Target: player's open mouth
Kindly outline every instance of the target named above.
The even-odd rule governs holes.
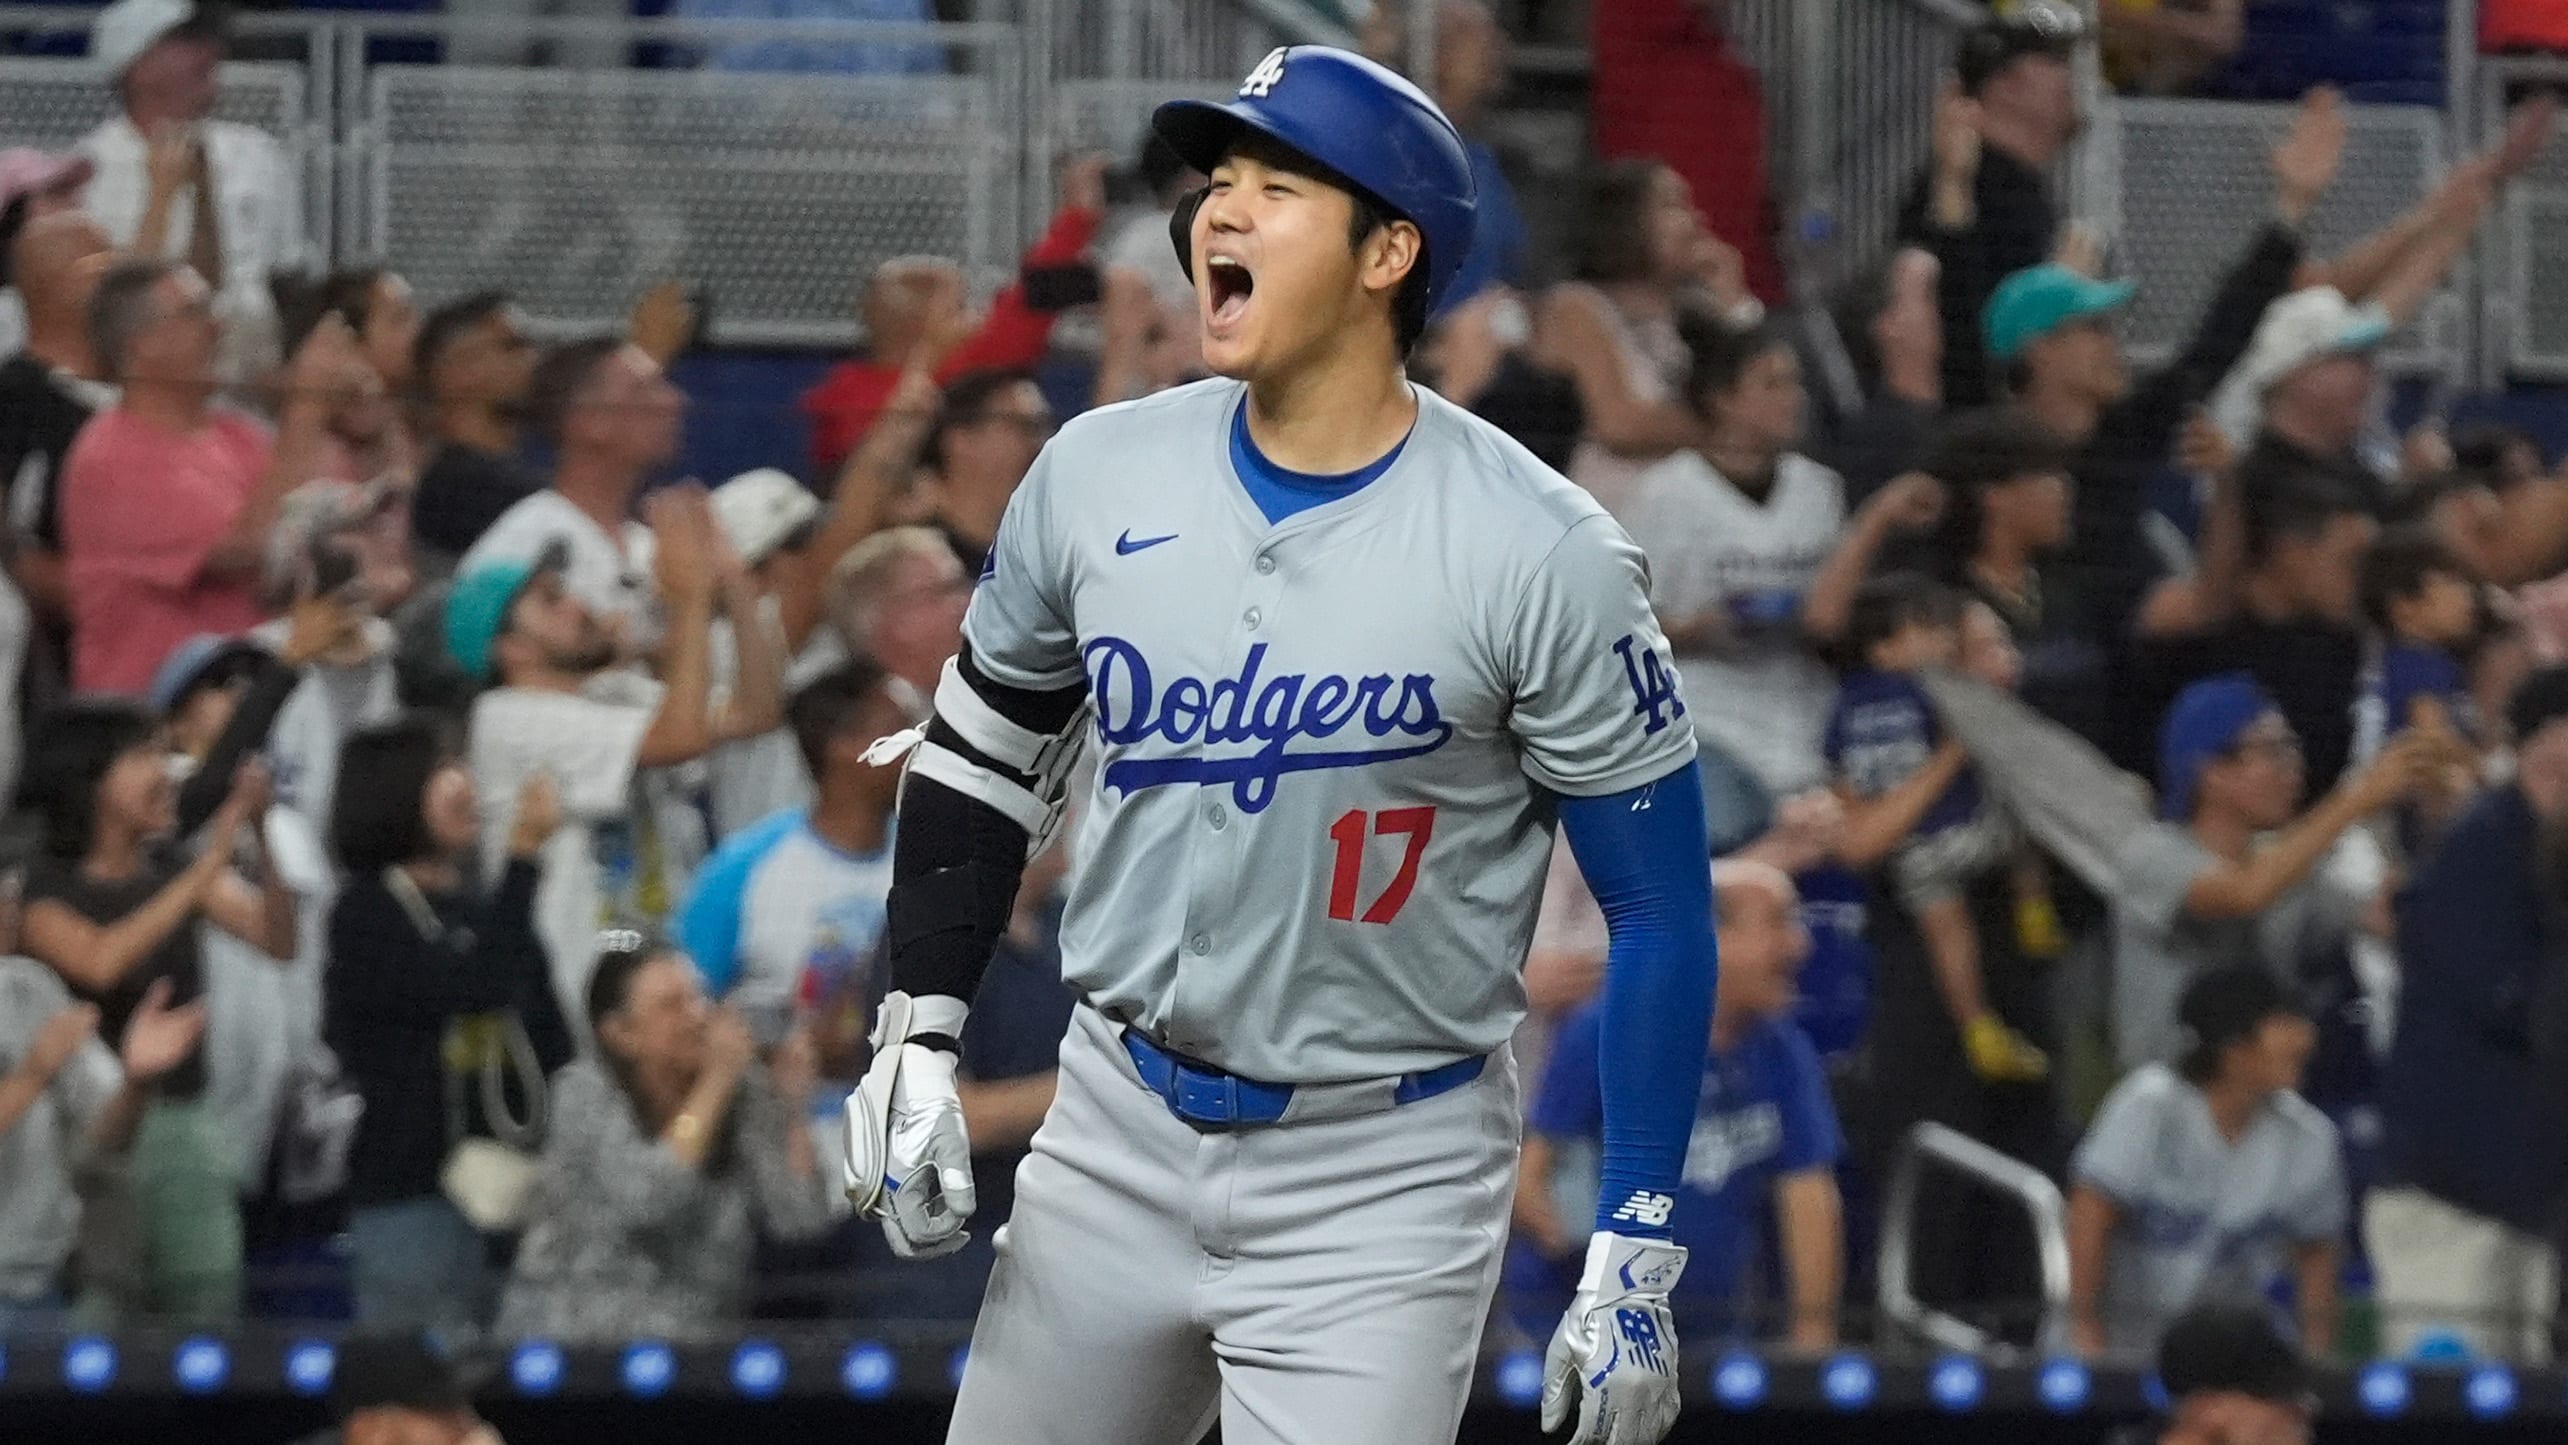
[[[1237,320],[1246,308],[1254,288],[1253,275],[1246,266],[1235,258],[1223,255],[1207,257],[1207,276],[1211,305],[1211,319],[1218,325],[1226,325]]]

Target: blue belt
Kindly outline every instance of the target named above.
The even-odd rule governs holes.
[[[1296,1086],[1249,1079],[1166,1051],[1133,1028],[1123,1028],[1119,1035],[1144,1085],[1160,1096],[1178,1120],[1219,1129],[1280,1123],[1296,1095]],[[1486,1054],[1403,1076],[1394,1081],[1388,1100],[1392,1107],[1413,1103],[1450,1091],[1476,1079],[1488,1063]]]

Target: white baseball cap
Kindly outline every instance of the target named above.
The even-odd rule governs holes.
[[[2266,395],[2273,387],[2304,366],[2332,356],[2371,351],[2382,343],[2392,328],[2391,317],[2376,303],[2353,304],[2333,286],[2314,286],[2295,291],[2275,300],[2265,311],[2246,352],[2216,392],[2213,405],[2214,417],[2236,444],[2245,445],[2261,425]]]
[[[798,480],[776,468],[757,468],[731,478],[710,492],[710,505],[719,525],[744,563],[754,567],[768,558],[789,536],[818,516],[821,504]]]
[[[117,0],[99,13],[91,30],[89,55],[111,74],[120,77],[140,55],[174,31],[202,18],[213,20],[213,15],[203,14],[195,0]]]

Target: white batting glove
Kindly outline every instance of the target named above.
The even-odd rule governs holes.
[[[1659,1241],[1600,1232],[1592,1236],[1580,1285],[1547,1351],[1540,1426],[1547,1434],[1571,1418],[1574,1402],[1576,1425],[1567,1445],[1656,1445],[1673,1425],[1680,1411],[1677,1340],[1667,1299],[1688,1258],[1685,1248]]]
[[[976,1206],[971,1153],[955,1080],[956,1058],[942,1049],[906,1041],[919,1034],[958,1031],[963,1017],[960,1001],[942,997],[921,1001],[896,991],[884,999],[874,1035],[874,1055],[865,1076],[846,1104],[846,1194],[858,1215],[879,1219],[892,1250],[901,1258],[932,1258],[959,1250],[970,1237],[964,1227]],[[952,1016],[922,1019],[922,1013]]]

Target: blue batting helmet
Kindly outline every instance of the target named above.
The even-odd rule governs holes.
[[[1208,174],[1241,135],[1252,133],[1275,141],[1417,227],[1423,239],[1430,311],[1438,304],[1472,244],[1477,189],[1459,132],[1433,101],[1403,77],[1361,56],[1330,47],[1306,45],[1275,49],[1259,63],[1228,104],[1187,99],[1163,103],[1153,115],[1153,128],[1189,166]],[[1180,237],[1179,252],[1191,270],[1190,244]]]

